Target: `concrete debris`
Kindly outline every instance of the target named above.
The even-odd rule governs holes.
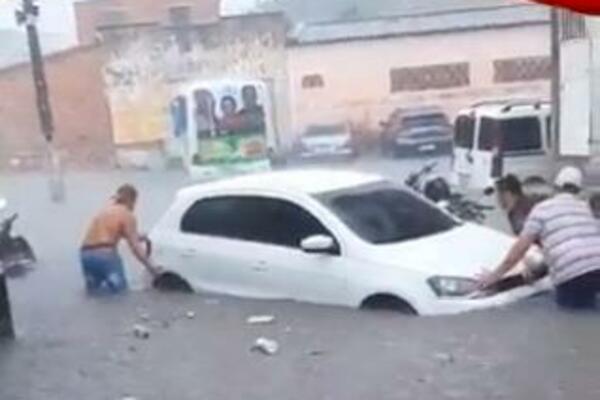
[[[271,356],[276,354],[279,350],[279,345],[277,341],[261,337],[256,340],[251,350],[263,353],[265,355]]]
[[[275,322],[275,317],[271,315],[255,315],[247,318],[247,324],[254,325],[262,325],[271,324]]]
[[[149,339],[150,335],[150,330],[145,326],[140,324],[136,324],[133,328],[133,333],[136,338],[141,339]]]

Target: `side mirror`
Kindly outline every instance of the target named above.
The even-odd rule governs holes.
[[[303,251],[310,254],[337,254],[337,247],[335,241],[332,237],[325,235],[314,235],[302,240],[300,245]]]

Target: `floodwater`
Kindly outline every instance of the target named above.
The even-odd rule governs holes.
[[[149,229],[167,206],[176,189],[187,182],[185,175],[175,172],[150,172],[72,173],[67,176],[68,201],[62,205],[49,203],[46,178],[40,174],[0,176],[0,192],[8,198],[11,207],[22,214],[16,227],[30,239],[41,259],[39,269],[26,277],[9,281],[19,340],[0,344],[0,400],[109,400],[132,396],[140,400],[244,399],[248,400],[283,399],[361,400],[370,399],[600,399],[600,320],[597,313],[568,313],[557,311],[547,295],[502,309],[441,318],[412,318],[390,313],[375,313],[284,302],[264,302],[196,295],[169,295],[140,290],[119,298],[95,299],[84,296],[77,258],[78,243],[90,215],[105,202],[116,186],[127,181],[136,184],[142,193],[139,213],[142,227]],[[371,162],[358,162],[358,168],[380,172],[398,179],[416,167],[416,162]],[[250,352],[251,345],[260,335],[277,340],[282,347],[277,355],[270,357]],[[273,325],[251,326],[244,323],[248,315],[271,314],[277,318]],[[152,330],[149,340],[136,339],[131,332],[135,323],[142,323]],[[193,320],[186,317],[187,311],[196,312]],[[139,282],[139,276],[132,273],[132,280]]]

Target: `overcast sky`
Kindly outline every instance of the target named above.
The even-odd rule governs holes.
[[[64,34],[74,40],[76,36],[75,31],[75,27],[74,14],[72,4],[77,0],[37,0],[41,10],[41,15],[39,27],[41,31]],[[18,29],[15,22],[14,13],[21,1],[22,0],[0,0],[0,29]]]

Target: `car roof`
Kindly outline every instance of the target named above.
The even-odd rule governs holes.
[[[180,190],[178,196],[195,198],[212,191],[233,191],[242,190],[266,191],[280,190],[302,194],[318,194],[340,190],[382,181],[385,179],[378,175],[345,170],[308,169],[262,173],[247,175],[194,185]]]
[[[438,106],[424,106],[405,108],[397,108],[391,115],[399,115],[403,117],[415,117],[423,115],[430,115],[445,114],[442,108]]]
[[[533,115],[540,115],[547,114],[552,110],[549,102],[541,100],[516,100],[494,100],[481,102],[459,112],[459,115],[468,115],[475,112],[482,116],[487,116],[500,119],[507,118],[512,118],[516,116]]]

